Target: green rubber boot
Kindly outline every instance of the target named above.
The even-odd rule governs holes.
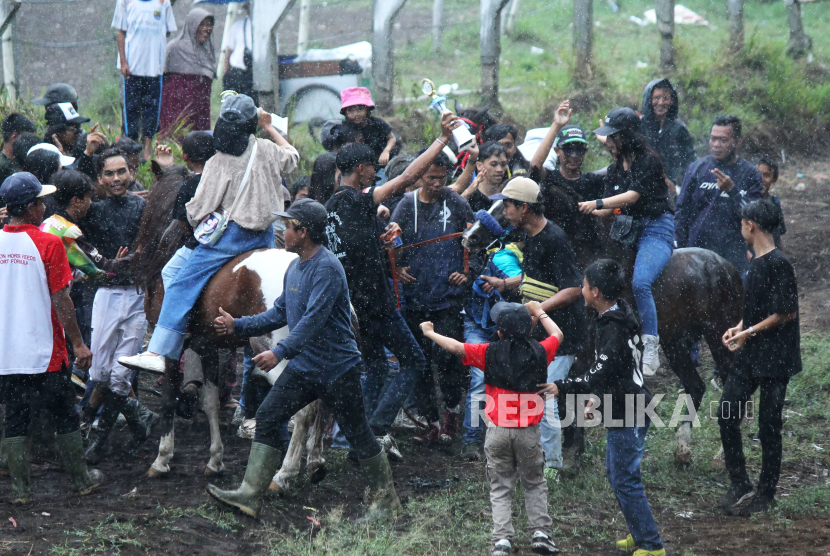
[[[258,442],[252,442],[248,463],[243,481],[239,488],[235,490],[222,490],[210,483],[207,487],[208,493],[219,501],[232,507],[254,518],[258,517],[262,504],[262,498],[282,461],[283,456],[280,450]]]
[[[80,429],[69,433],[57,436],[57,444],[64,460],[65,469],[70,475],[70,479],[73,492],[79,496],[87,495],[103,483],[104,479],[103,473],[96,469],[88,470],[84,454],[83,441]]]
[[[30,443],[28,437],[22,436],[21,437],[5,438],[4,443],[8,466],[12,487],[12,496],[9,502],[16,505],[21,504],[28,504],[31,498],[30,481]]]
[[[365,523],[395,517],[401,513],[403,509],[395,490],[391,468],[385,451],[381,450],[379,454],[372,458],[359,461],[369,484],[364,500],[369,508],[364,516],[358,520],[358,523]]]

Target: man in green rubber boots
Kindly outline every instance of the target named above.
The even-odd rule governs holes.
[[[277,213],[286,224],[285,249],[300,256],[291,262],[285,275],[283,292],[269,311],[250,317],[233,318],[221,308],[214,325],[219,334],[234,334],[245,337],[258,336],[288,326],[290,333],[272,349],[259,354],[253,360],[266,373],[285,360],[289,361],[256,413],[257,427],[242,485],[237,490],[222,490],[210,484],[206,489],[214,498],[256,518],[262,505],[262,497],[284,457],[290,441],[286,426],[292,416],[314,400],[320,399],[329,407],[359,460],[369,484],[366,502],[368,509],[363,521],[396,516],[402,509],[394,485],[390,466],[386,455],[369,427],[365,414],[360,379],[362,360],[351,326],[349,291],[343,267],[334,254],[325,247],[327,215],[325,207],[311,199],[301,199],[292,204],[288,211]]]

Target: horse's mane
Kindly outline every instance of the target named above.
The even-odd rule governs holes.
[[[150,281],[160,273],[163,267],[177,249],[183,245],[188,231],[187,226],[176,227],[170,226],[176,197],[181,186],[189,175],[188,169],[180,164],[164,169],[161,177],[151,188],[134,246],[135,255],[132,264],[132,269],[138,286],[146,290]],[[176,229],[167,234],[168,227]]]
[[[552,201],[552,206],[546,206],[546,213],[569,237],[575,245],[584,242],[586,247],[595,248],[599,246],[600,241],[594,216],[582,214],[579,210],[578,203],[583,201],[582,197],[569,183],[555,183],[548,181],[545,185],[549,192],[546,201]]]

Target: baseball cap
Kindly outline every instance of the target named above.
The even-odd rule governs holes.
[[[7,205],[26,205],[32,202],[39,197],[52,194],[57,190],[55,186],[51,185],[42,185],[34,175],[28,172],[17,172],[6,178],[0,186],[0,196]]]
[[[42,97],[32,100],[32,103],[36,105],[43,105],[45,106],[56,103],[77,103],[78,99],[78,95],[76,91],[72,86],[65,83],[54,83],[47,88]]]
[[[251,97],[230,91],[224,91],[221,95],[222,98],[219,119],[229,123],[246,122],[257,117],[258,115],[257,107]]]
[[[56,125],[65,123],[78,124],[89,122],[90,118],[79,115],[72,104],[68,102],[60,102],[46,106],[45,114],[45,118],[48,125]]]
[[[540,189],[537,183],[529,178],[525,177],[517,177],[510,180],[502,191],[502,192],[489,197],[490,200],[499,200],[508,199],[526,203],[536,203],[540,202]]]
[[[560,148],[566,144],[571,144],[575,143],[588,144],[585,133],[579,126],[573,125],[566,125],[560,130],[555,139],[553,146]]]
[[[640,125],[640,117],[633,109],[626,107],[618,107],[608,113],[603,125],[593,131],[596,135],[603,136],[608,136],[623,130],[636,131]]]
[[[272,213],[279,217],[297,220],[305,227],[312,231],[319,232],[324,232],[327,221],[327,212],[324,206],[318,202],[310,198],[303,198],[294,201],[286,211]]]
[[[502,335],[506,337],[519,337],[529,335],[532,329],[533,321],[530,312],[527,307],[521,304],[501,301],[497,303],[491,308],[490,315],[491,319],[497,326]]]
[[[120,149],[128,155],[133,154],[139,154],[143,149],[142,145],[132,139],[128,137],[121,137],[114,142],[112,146],[114,148]]]
[[[44,150],[55,153],[59,156],[61,166],[65,167],[69,166],[75,162],[75,158],[73,157],[62,154],[60,150],[54,145],[50,143],[38,143],[30,148],[28,152],[27,151],[27,156],[34,151],[40,150]]]

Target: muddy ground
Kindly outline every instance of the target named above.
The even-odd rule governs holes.
[[[320,515],[336,506],[343,506],[346,518],[358,516],[364,483],[356,467],[347,462],[342,450],[330,453],[330,476],[318,486],[304,484],[295,496],[266,501],[260,522],[242,516],[232,519],[218,511],[204,489],[208,481],[203,475],[208,456],[208,426],[198,419],[193,422],[177,420],[176,451],[168,478],[151,480],[144,475],[156,454],[156,437],[145,445],[138,459],[129,459],[119,448],[128,437],[126,430],[116,432],[112,456],[99,466],[109,480],[92,496],[81,498],[69,497],[66,477],[49,458],[36,461],[32,504],[22,508],[0,503],[0,554],[24,555],[57,554],[114,554],[217,555],[266,553],[275,533],[314,534],[315,526],[308,516]],[[800,517],[782,526],[780,519],[765,517],[737,522],[712,509],[713,500],[701,496],[691,484],[683,508],[694,508],[693,521],[677,515],[677,506],[663,504],[664,492],[659,488],[650,488],[649,495],[670,553],[708,555],[791,554],[819,556],[830,555],[830,533],[826,516]],[[796,266],[801,294],[802,325],[805,330],[830,327],[828,288],[830,265],[826,241],[830,202],[830,163],[797,162],[782,170],[781,181],[775,192],[782,198],[788,229],[783,246]],[[461,463],[449,453],[435,448],[417,453],[405,434],[399,436],[407,462],[393,465],[398,491],[404,501],[455,487],[464,477],[484,474],[483,463]],[[226,473],[217,483],[226,486],[238,485],[245,468],[249,442],[237,438],[230,424],[232,409],[222,410]],[[820,481],[815,461],[787,459],[786,452],[781,491],[797,496],[797,487]],[[577,544],[566,539],[559,542],[566,554],[616,554],[607,544]],[[582,509],[576,499],[570,507],[559,507],[553,514],[558,526],[579,526]],[[655,392],[670,392],[679,388],[675,377],[664,373],[652,385]],[[8,478],[0,478],[0,500],[9,496]],[[156,408],[159,398],[149,397],[149,405]]]

